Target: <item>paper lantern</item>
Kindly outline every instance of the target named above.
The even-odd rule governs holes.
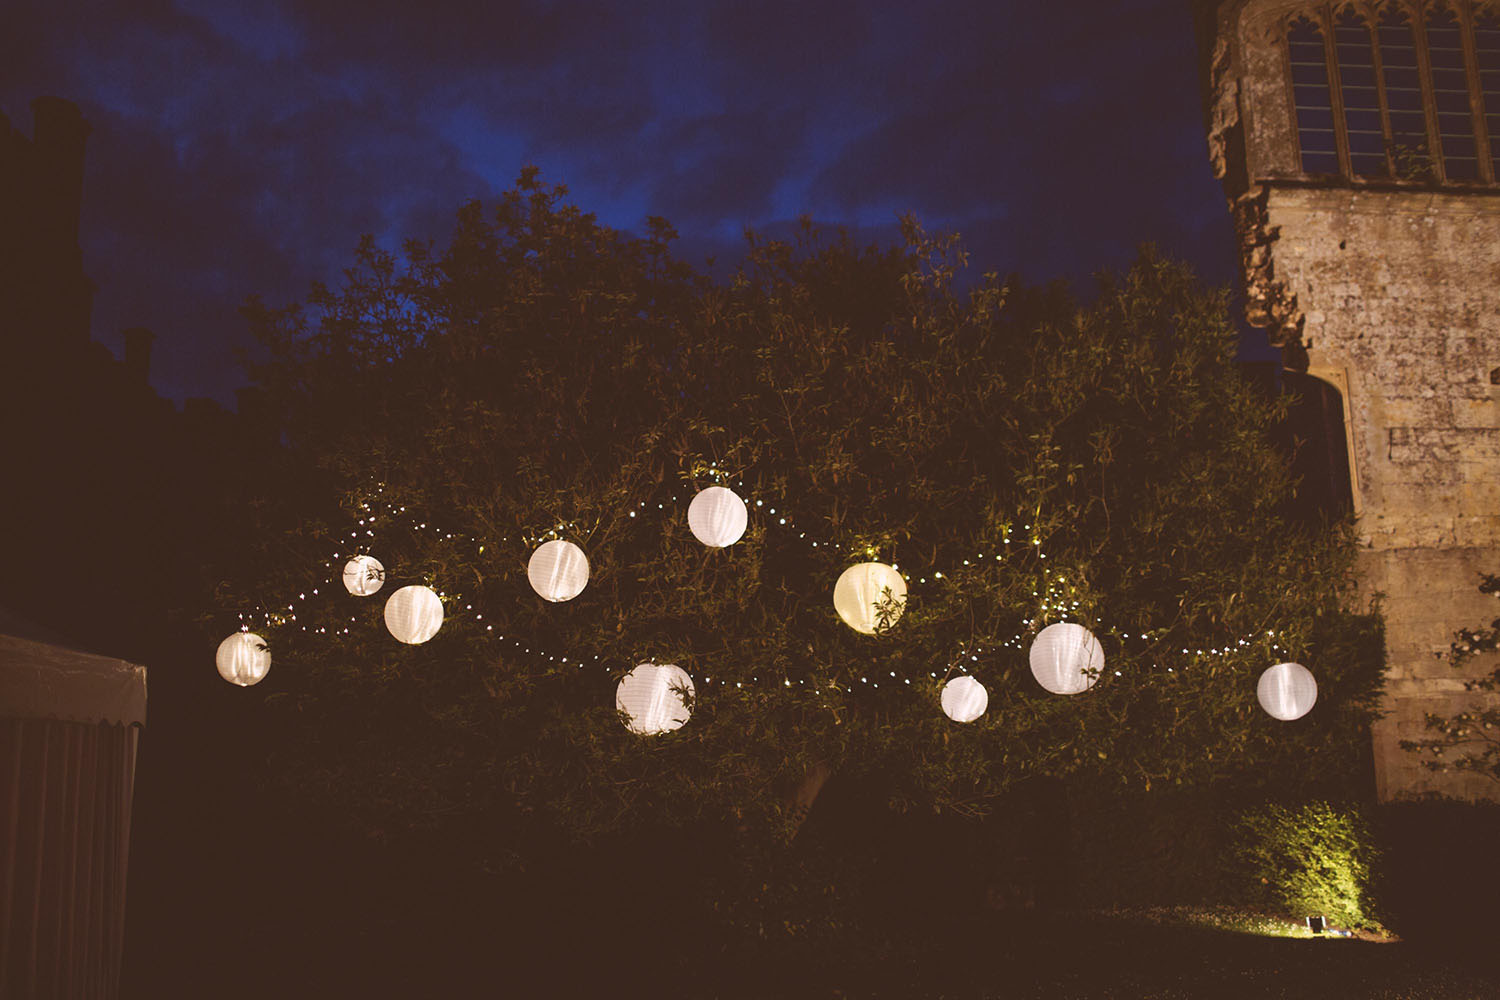
[[[396,639],[406,644],[421,644],[431,639],[438,631],[442,624],[444,615],[441,601],[436,593],[426,586],[411,585],[399,589],[392,594],[385,605],[384,616],[387,628]]]
[[[687,672],[675,665],[647,664],[638,665],[621,679],[616,691],[616,707],[628,717],[627,727],[633,732],[644,735],[663,733],[679,728],[687,722],[691,713],[683,697],[682,688],[690,699],[694,693],[694,686]]]
[[[252,686],[265,678],[271,663],[271,655],[263,639],[254,633],[236,632],[222,641],[216,652],[216,666],[221,676],[231,683],[244,687]]]
[[[564,602],[577,597],[586,587],[589,577],[589,563],[582,549],[570,542],[554,539],[539,546],[531,556],[528,566],[528,579],[534,590],[548,602]]]
[[[857,631],[866,634],[874,634],[880,618],[879,606],[887,599],[886,590],[897,605],[886,624],[893,626],[899,618],[904,606],[907,590],[905,581],[893,567],[874,562],[852,565],[842,573],[835,584],[833,599],[835,609],[846,624]]]
[[[1029,657],[1031,670],[1038,683],[1050,693],[1068,695],[1080,693],[1091,687],[1103,672],[1104,656],[1098,640],[1083,626],[1073,623],[1058,623],[1046,627],[1038,634],[1031,647]]]
[[[1314,706],[1317,695],[1317,685],[1311,672],[1300,663],[1284,662],[1266,669],[1260,676],[1257,687],[1257,698],[1262,708],[1274,718],[1284,721],[1291,721],[1306,715]]]
[[[747,509],[743,500],[731,490],[714,485],[699,492],[690,503],[688,511],[688,523],[693,534],[704,545],[712,547],[726,547],[735,543],[743,536],[747,526]]]
[[[381,562],[370,555],[360,555],[348,560],[343,571],[343,583],[350,594],[361,597],[373,595],[381,589],[385,581],[385,571]]]
[[[941,707],[945,714],[954,721],[960,723],[968,723],[974,721],[986,711],[988,702],[988,696],[985,687],[973,677],[965,675],[953,678],[946,683],[941,693]]]

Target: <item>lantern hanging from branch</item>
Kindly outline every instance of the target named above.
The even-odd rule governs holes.
[[[225,680],[242,687],[247,687],[258,683],[267,675],[271,662],[271,655],[264,640],[256,634],[247,632],[237,632],[224,639],[218,647],[215,660],[218,671]]]
[[[577,597],[586,587],[589,577],[589,563],[582,549],[569,541],[553,540],[544,543],[533,552],[528,565],[528,580],[538,595],[550,602],[565,602]]]
[[[1031,647],[1029,657],[1031,671],[1039,684],[1050,693],[1068,695],[1080,693],[1091,687],[1104,670],[1104,656],[1100,644],[1094,635],[1077,623],[1056,623],[1045,628],[1038,634]]]
[[[345,565],[342,576],[344,585],[350,594],[361,597],[370,596],[376,593],[382,588],[385,581],[385,569],[380,561],[369,555],[359,555],[349,560]]]
[[[1307,714],[1314,706],[1317,696],[1317,685],[1312,673],[1303,665],[1292,662],[1284,662],[1266,669],[1260,676],[1257,687],[1257,698],[1262,708],[1274,718],[1283,721],[1296,720]]]
[[[833,601],[835,609],[844,622],[857,631],[866,634],[875,634],[878,627],[893,627],[903,611],[907,592],[905,580],[893,566],[871,562],[848,567],[839,577],[834,588]]]
[[[969,723],[979,718],[987,709],[988,700],[987,689],[972,676],[964,675],[953,678],[946,683],[941,693],[941,706],[944,713],[952,720],[959,723]]]
[[[687,722],[691,714],[690,702],[694,695],[694,684],[685,670],[673,664],[660,665],[647,663],[638,665],[620,680],[616,694],[616,709],[625,714],[627,729],[642,735],[665,733],[679,728]]]
[[[442,624],[444,615],[441,600],[432,589],[419,585],[410,585],[399,589],[392,594],[385,605],[384,616],[387,628],[396,639],[406,644],[421,644],[431,639],[438,631]]]
[[[690,503],[687,516],[690,529],[696,538],[706,546],[720,548],[735,544],[743,535],[747,526],[747,509],[743,500],[729,488],[713,486],[700,491]]]

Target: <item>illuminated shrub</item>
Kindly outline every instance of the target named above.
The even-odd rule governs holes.
[[[1376,853],[1367,824],[1357,813],[1336,808],[1323,801],[1292,808],[1270,805],[1243,815],[1239,824],[1235,867],[1246,882],[1250,897],[1296,918],[1321,914],[1334,927],[1368,927],[1376,924],[1369,910],[1368,887]]]

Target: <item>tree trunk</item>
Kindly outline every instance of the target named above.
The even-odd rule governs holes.
[[[788,808],[791,819],[791,829],[788,835],[789,840],[795,838],[822,788],[833,772],[831,765],[826,761],[820,761],[809,770],[789,801]]]

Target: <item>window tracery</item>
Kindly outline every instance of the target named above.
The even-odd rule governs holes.
[[[1495,183],[1500,171],[1500,4],[1470,0],[1352,0],[1305,9],[1284,21],[1289,89],[1295,119],[1299,169],[1305,175],[1379,180]]]

